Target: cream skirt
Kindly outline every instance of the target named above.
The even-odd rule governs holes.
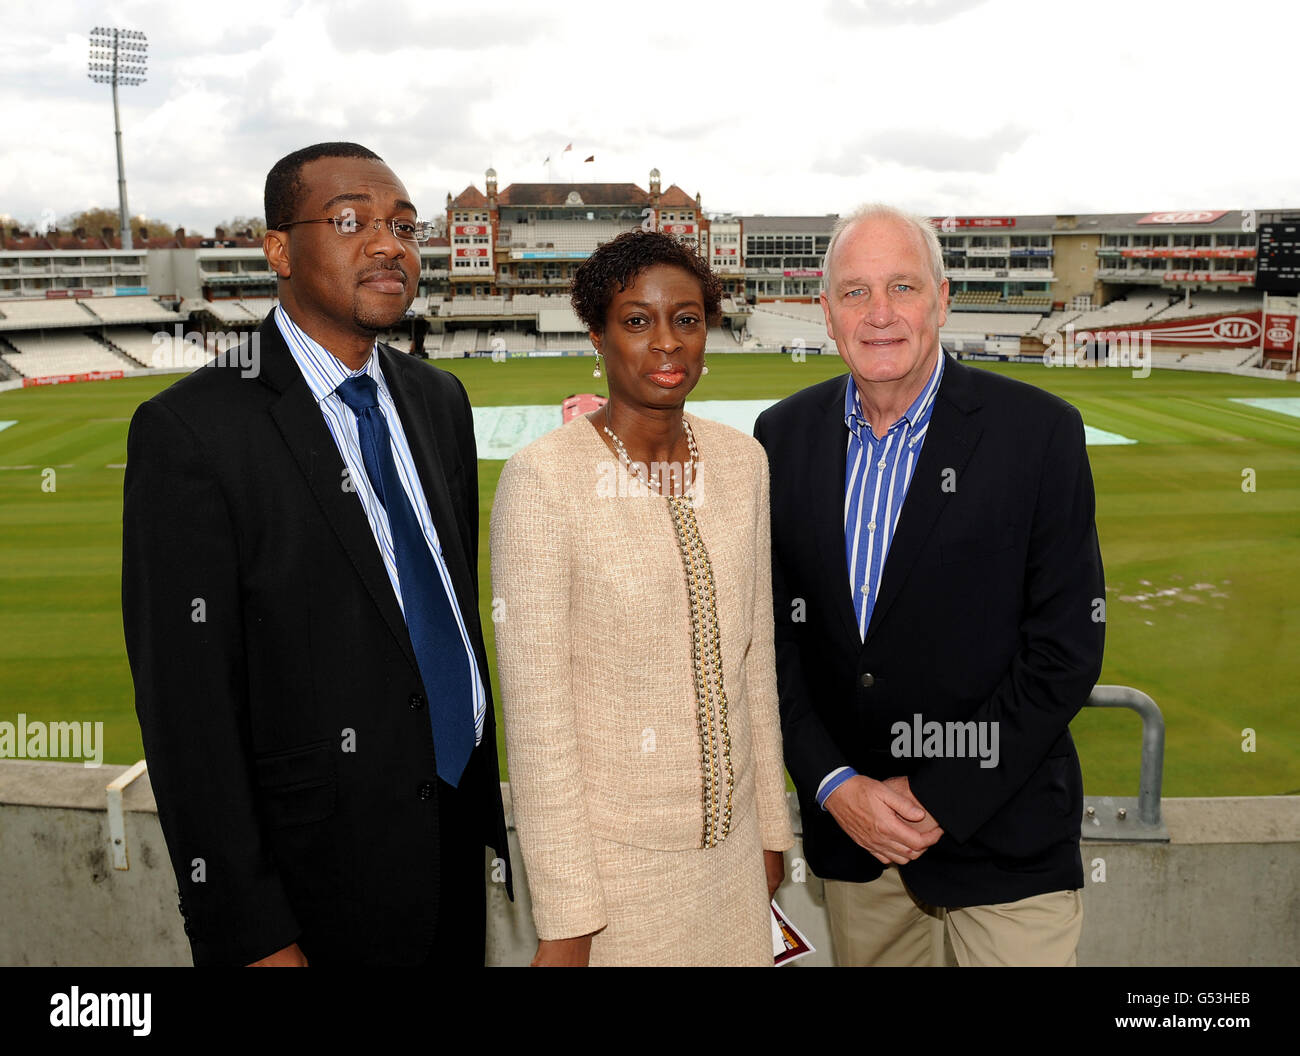
[[[773,966],[771,932],[763,854],[754,809],[739,817],[730,835],[715,848],[669,851],[641,848],[596,838],[596,861],[602,879],[609,925],[592,938],[591,966]]]

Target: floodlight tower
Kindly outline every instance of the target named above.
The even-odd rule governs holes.
[[[118,99],[118,85],[138,85],[146,80],[147,52],[147,38],[143,32],[95,26],[90,32],[88,75],[94,82],[111,84],[114,114],[118,177],[119,203],[122,249],[129,250],[133,248],[125,181]]]

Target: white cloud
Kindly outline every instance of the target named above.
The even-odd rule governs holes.
[[[28,219],[117,201],[109,90],[85,78],[86,32],[97,23],[144,30],[151,43],[148,83],[120,92],[131,208],[199,231],[232,214],[259,213],[263,175],[276,158],[307,143],[335,137],[362,141],[385,157],[428,213],[494,165],[503,184],[556,178],[645,183],[652,166],[715,209],[774,214],[834,212],[874,198],[937,214],[1295,206],[1299,148],[1288,124],[1292,73],[1286,57],[1300,14],[1260,0],[1223,5],[1199,0],[1171,9],[1119,0],[1048,6],[1028,0],[825,0],[817,4],[763,0],[742,7],[674,0],[634,8],[593,1],[541,5],[520,0],[488,0],[474,5],[230,0],[219,5],[177,5],[151,0],[53,5],[20,0],[7,6],[9,30],[0,45],[0,108],[6,123],[0,178],[0,211]]]

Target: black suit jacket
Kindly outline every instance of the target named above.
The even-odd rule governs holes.
[[[138,407],[130,426],[125,484],[122,611],[148,766],[196,964],[248,963],[298,940],[318,962],[419,963],[428,951],[441,915],[458,911],[439,902],[439,814],[455,802],[455,817],[508,861],[491,700],[483,735],[455,792],[438,782],[429,713],[407,629],[359,498],[345,483],[344,463],[315,400],[270,315],[257,333],[256,376],[244,377],[239,365],[202,367]],[[412,452],[486,687],[491,690],[477,607],[478,498],[476,452],[468,396],[456,377],[380,345],[380,361]]]
[[[847,374],[805,389],[761,414],[754,432],[768,452],[771,467],[773,571],[778,675],[786,761],[799,793],[808,863],[823,878],[869,882],[883,871],[879,861],[851,840],[814,798],[825,775],[845,764],[877,780],[905,773],[916,796],[946,831],[940,841],[901,870],[909,887],[927,903],[950,907],[1004,902],[1083,885],[1079,847],[1082,779],[1068,725],[1101,673],[1104,621],[1104,581],[1094,522],[1094,495],[1081,418],[1072,406],[1038,388],[947,360],[932,417],[892,541],[865,642],[859,634],[850,596],[843,523],[847,429],[842,418]],[[999,759],[996,767],[981,767],[979,758],[908,758],[895,753],[895,722],[913,726],[918,713],[924,722],[998,722]]]

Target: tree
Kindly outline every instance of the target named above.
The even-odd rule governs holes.
[[[95,207],[75,213],[69,214],[60,220],[57,226],[61,232],[70,234],[79,228],[83,229],[87,237],[100,237],[104,228],[110,228],[115,236],[121,231],[118,210]],[[171,236],[174,232],[174,226],[166,222],[137,215],[131,219],[131,228],[133,239],[138,239],[141,228],[145,228],[150,238]]]
[[[238,215],[229,220],[220,222],[216,226],[224,229],[227,238],[235,237],[245,230],[250,230],[253,238],[260,238],[266,234],[266,225],[264,219],[259,216],[244,217]]]

